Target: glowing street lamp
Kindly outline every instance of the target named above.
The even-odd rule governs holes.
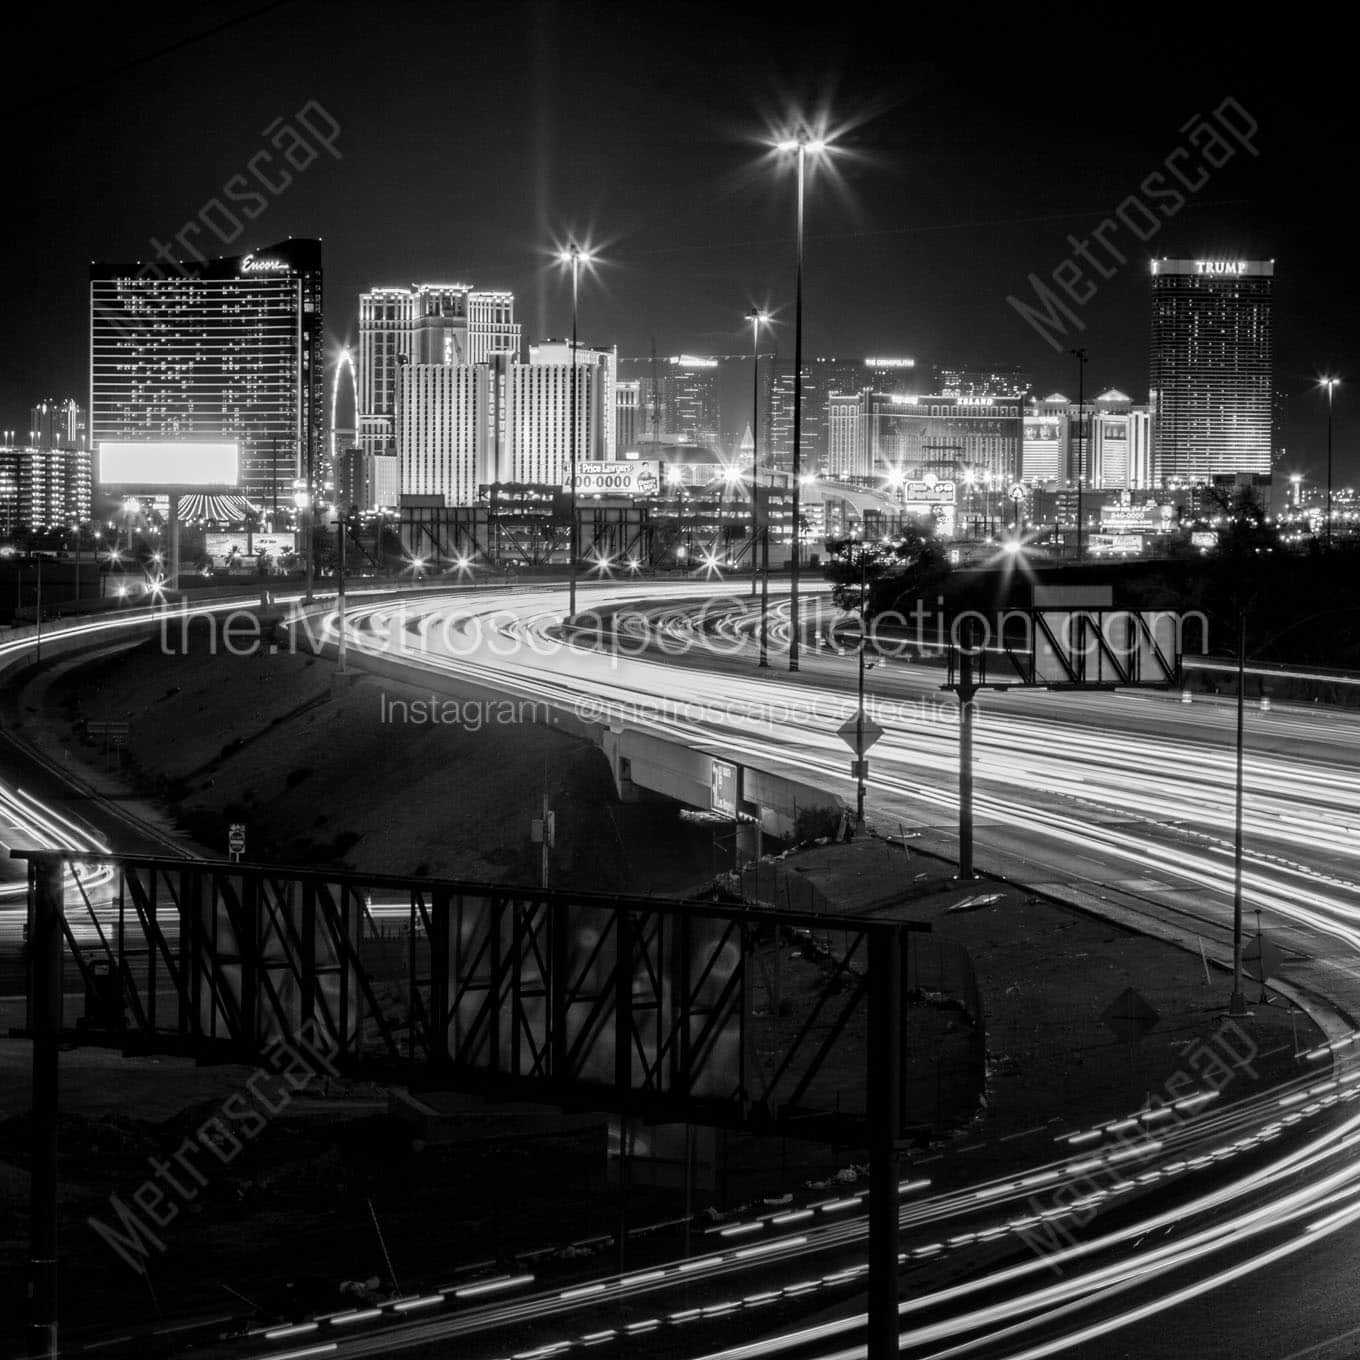
[[[802,131],[797,136],[781,139],[774,148],[782,154],[793,154],[796,158],[796,268],[793,409],[792,494],[793,552],[791,577],[789,671],[799,670],[799,572],[801,552],[800,517],[802,335],[803,270],[804,258],[804,213],[806,162],[809,155],[818,156],[827,150],[827,140]]]
[[[1335,387],[1340,384],[1340,379],[1333,377],[1319,378],[1318,387],[1326,389],[1328,412],[1327,435],[1327,477],[1325,539],[1328,550],[1332,545],[1333,467],[1333,395]]]
[[[571,270],[572,310],[569,436],[569,495],[570,517],[569,552],[569,619],[576,615],[577,564],[579,537],[577,514],[577,366],[579,279],[581,264],[591,264],[596,257],[573,242],[557,253],[557,261]]]

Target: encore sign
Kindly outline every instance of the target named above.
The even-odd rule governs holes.
[[[290,264],[285,260],[273,257],[262,257],[258,258],[251,253],[241,259],[240,273],[274,273],[289,272]]]

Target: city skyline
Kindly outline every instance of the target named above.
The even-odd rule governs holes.
[[[1286,214],[1286,188],[1321,168],[1349,126],[1291,105],[1276,66],[1272,85],[1250,71],[1245,37],[1169,47],[1133,25],[1107,20],[1106,40],[1149,77],[1138,126],[1096,103],[1071,120],[1058,109],[1028,108],[1023,145],[1004,134],[1009,97],[996,82],[1012,60],[1000,50],[970,50],[963,89],[919,56],[897,71],[866,34],[835,34],[829,51],[805,52],[808,29],[796,21],[769,34],[750,69],[728,50],[760,23],[752,13],[673,8],[664,55],[643,35],[619,34],[606,9],[521,6],[506,11],[521,40],[507,49],[491,32],[470,31],[466,132],[437,176],[424,137],[432,97],[400,80],[387,50],[438,40],[438,15],[416,5],[398,10],[378,52],[365,41],[363,10],[340,4],[316,32],[306,3],[269,7],[267,20],[233,6],[193,53],[228,70],[250,63],[250,90],[229,110],[215,108],[146,17],[133,16],[99,52],[87,36],[72,48],[73,85],[54,106],[49,86],[16,84],[10,101],[22,128],[100,121],[100,136],[72,152],[118,176],[118,195],[96,194],[77,221],[42,198],[11,227],[17,253],[34,264],[17,282],[19,315],[0,385],[0,407],[14,426],[42,394],[80,390],[79,277],[89,259],[151,256],[215,197],[235,211],[243,233],[223,244],[201,224],[187,239],[211,254],[234,254],[250,242],[316,234],[326,243],[329,340],[357,343],[357,295],[378,283],[466,276],[517,295],[526,336],[562,336],[570,301],[550,251],[572,234],[601,246],[603,261],[581,296],[582,338],[642,354],[743,352],[750,305],[776,310],[770,342],[783,354],[792,349],[792,178],[769,159],[763,139],[820,108],[841,133],[833,174],[813,174],[808,199],[805,337],[809,354],[896,352],[1010,360],[1034,372],[1036,392],[1068,388],[1068,362],[1009,303],[1069,264],[1119,210],[1146,235],[1102,234],[1129,262],[1105,275],[1082,266],[1098,285],[1066,337],[1089,348],[1091,387],[1120,386],[1140,400],[1147,345],[1146,261],[1155,255],[1278,257],[1290,281],[1277,298],[1278,385],[1290,396],[1288,461],[1319,472],[1325,404],[1307,395],[1319,374],[1346,371],[1346,277],[1337,288],[1329,243]],[[1127,204],[1154,170],[1185,147],[1199,151],[1214,108],[1243,109],[1253,154],[1241,144],[1155,230]],[[616,65],[655,75],[612,94],[586,128],[563,116],[578,86]],[[492,77],[474,59],[493,48],[524,96],[508,110],[477,98]],[[1337,399],[1337,462],[1343,476],[1356,475],[1346,387]],[[255,202],[223,190],[254,167],[281,189],[275,196],[252,180]],[[154,170],[134,156],[143,125],[156,128],[162,151]],[[1000,33],[1034,45],[1040,35],[1013,20]],[[309,123],[325,134],[300,152],[293,138]],[[679,84],[665,73],[681,64],[700,73]],[[135,127],[119,115],[138,100],[146,104]],[[190,42],[210,25],[187,25],[174,36]],[[129,60],[155,79],[120,74]]]

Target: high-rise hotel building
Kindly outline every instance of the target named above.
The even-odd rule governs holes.
[[[311,467],[318,477],[325,445],[321,241],[291,238],[239,257],[180,262],[94,263],[90,268],[90,440],[95,449],[105,440],[237,440],[240,447],[240,487],[249,499],[263,506],[292,500],[292,481]]]
[[[572,430],[572,348],[568,342],[552,341],[529,347],[529,363],[517,362],[509,352],[494,353],[481,363],[399,365],[394,426],[401,493],[408,495],[440,495],[450,507],[476,504],[481,487],[498,483],[567,484]],[[577,345],[575,381],[577,461],[614,459],[617,447],[615,351]]]
[[[1208,259],[1154,259],[1151,265],[1153,303],[1149,399],[1152,413],[1154,472],[1159,481],[1205,482],[1217,474],[1269,473],[1271,458],[1273,365],[1271,312],[1274,260]]]
[[[463,365],[487,363],[495,354],[519,355],[522,329],[514,319],[514,295],[504,291],[480,291],[467,284],[427,284],[375,288],[360,294],[358,379],[359,387],[359,445],[367,454],[395,454],[399,370],[405,365]]]

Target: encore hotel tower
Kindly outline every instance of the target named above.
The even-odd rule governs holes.
[[[1153,427],[1154,474],[1160,481],[1204,482],[1216,474],[1270,472],[1271,458],[1273,361],[1271,312],[1274,262],[1238,259],[1152,260],[1153,305],[1149,388]]]
[[[293,480],[310,470],[319,479],[325,446],[321,241],[292,238],[238,257],[169,263],[92,264],[90,271],[90,431],[93,448],[106,440],[182,440],[233,439],[240,442],[240,490],[261,508],[292,504]]]

